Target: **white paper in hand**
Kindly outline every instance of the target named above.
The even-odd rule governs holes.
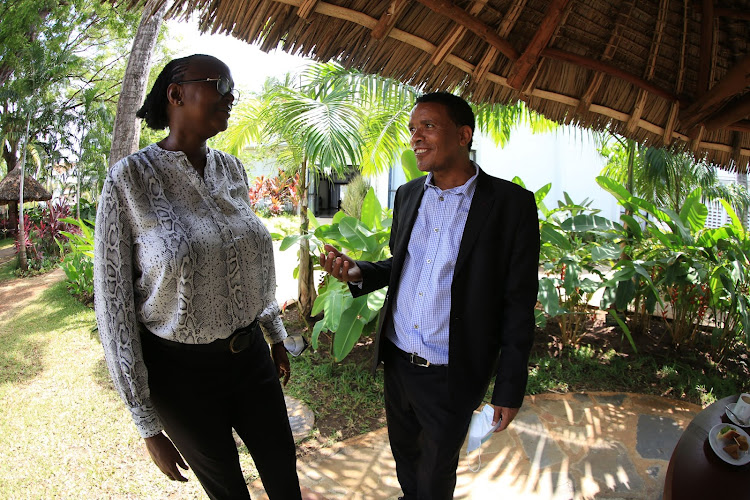
[[[492,422],[494,415],[494,406],[486,404],[480,413],[475,413],[472,417],[469,428],[467,447],[467,455],[480,447],[482,443],[489,439],[497,428],[500,426],[501,418],[493,427]],[[480,450],[479,462],[475,471],[470,464],[470,469],[475,472],[478,471],[481,464],[481,450]]]

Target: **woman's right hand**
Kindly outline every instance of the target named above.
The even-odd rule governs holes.
[[[153,461],[166,476],[172,480],[183,481],[188,481],[181,473],[178,466],[187,471],[188,467],[174,445],[168,437],[162,433],[156,435],[145,439],[146,447]]]
[[[332,245],[326,244],[324,247],[324,251],[320,256],[320,262],[325,271],[340,281],[345,282],[355,282],[363,280],[361,270],[357,265],[355,261],[346,255],[335,249]]]

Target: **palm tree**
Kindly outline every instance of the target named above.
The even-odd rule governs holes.
[[[270,80],[259,97],[239,109],[239,123],[233,126],[222,139],[222,144],[230,153],[237,154],[253,140],[279,151],[277,161],[285,170],[299,174],[301,185],[299,191],[300,235],[307,235],[309,231],[308,201],[309,191],[308,171],[316,175],[344,175],[354,168],[365,168],[368,173],[380,172],[392,165],[395,154],[403,150],[408,138],[404,124],[414,100],[415,90],[396,81],[346,70],[336,64],[313,64],[297,76],[287,75],[284,81]],[[300,310],[309,316],[316,296],[312,261],[308,238],[300,240],[298,283]]]
[[[598,137],[600,153],[609,159],[601,174],[610,178],[627,187],[628,191],[637,196],[652,202],[658,206],[668,208],[679,213],[688,195],[698,187],[702,189],[704,201],[725,199],[743,213],[747,211],[748,202],[746,191],[729,188],[719,183],[716,167],[702,160],[696,160],[686,151],[673,150],[638,145],[635,141],[610,134]]]

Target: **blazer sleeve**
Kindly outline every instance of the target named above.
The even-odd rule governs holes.
[[[535,324],[534,308],[537,302],[538,284],[538,270],[540,243],[539,225],[535,200],[532,193],[524,191],[518,207],[519,222],[516,226],[513,234],[507,278],[504,284],[503,299],[502,331],[500,347],[500,354],[492,399],[494,405],[517,408],[522,404],[528,377],[528,359],[533,343]]]

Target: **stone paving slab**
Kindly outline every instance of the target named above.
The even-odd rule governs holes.
[[[493,437],[481,447],[481,467],[478,472],[472,472],[477,463],[477,452],[467,457],[464,449],[459,466],[455,498],[485,500],[504,498],[571,500],[598,498],[617,499],[660,499],[669,458],[682,432],[701,408],[697,405],[655,396],[620,393],[546,394],[526,397],[523,407],[508,430]],[[300,480],[305,489],[305,498],[337,500],[395,500],[400,493],[385,428],[341,443],[312,457],[306,457],[299,465]],[[262,485],[256,481],[253,491],[262,492]]]

